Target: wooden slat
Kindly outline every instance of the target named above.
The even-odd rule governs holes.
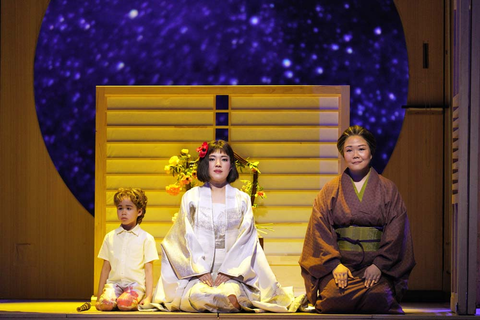
[[[338,109],[339,105],[339,97],[321,97],[317,96],[309,97],[282,95],[279,97],[254,96],[254,98],[250,97],[233,96],[231,99],[231,106],[233,110],[242,109],[252,109],[256,110],[263,109],[272,109],[276,110],[281,109],[320,109],[327,110]]]
[[[333,175],[305,174],[262,174],[259,179],[259,183],[261,183],[261,186],[270,192],[280,190],[292,190],[305,191],[310,190],[317,191],[321,189],[327,182],[333,179],[337,175]],[[238,187],[243,184],[239,181],[233,185]]]
[[[281,223],[290,222],[295,223],[308,221],[312,211],[312,205],[308,205],[304,206],[261,206],[255,209],[255,219],[257,223],[271,223],[273,220],[276,223]],[[144,221],[153,222],[171,222],[174,214],[179,211],[179,206],[165,206],[167,205],[156,206],[150,205],[150,200],[144,220]],[[106,222],[113,222],[118,221],[116,208],[113,204],[106,207]],[[170,196],[173,200],[179,198],[174,196]],[[147,197],[149,196],[149,192],[147,192]]]
[[[148,205],[159,206],[175,206],[179,207],[180,203],[181,197],[175,197],[168,194],[163,190],[145,190],[148,197]],[[106,195],[106,203],[109,207],[113,205],[113,197],[116,191],[117,190],[107,190]]]
[[[241,127],[237,126],[231,128],[230,135],[231,142],[240,142],[257,141],[261,142],[272,141],[284,142],[285,141],[319,142],[336,142],[338,137],[338,128],[336,127],[329,128],[325,127],[300,127],[294,126],[260,127]]]
[[[257,199],[256,201],[259,205],[272,206],[308,206],[313,204],[313,201],[318,193],[316,190],[300,191],[294,190],[284,190],[280,191],[267,191],[267,199]],[[180,206],[180,197],[174,197],[166,193],[166,191],[156,189],[158,190],[147,190],[150,205]],[[107,190],[106,200],[107,205],[113,205],[113,196],[117,190]]]
[[[171,141],[175,142],[182,141],[191,141],[192,137],[194,137],[202,141],[211,141],[214,137],[214,132],[212,128],[207,126],[189,127],[174,127],[170,126],[160,127],[155,127],[151,126],[145,127],[117,126],[119,127],[107,127],[107,140],[109,141]]]
[[[254,143],[248,142],[232,142],[231,144],[235,151],[241,155],[252,158],[300,158],[329,158],[338,160],[339,154],[336,147],[336,143],[330,142],[325,143],[313,142],[258,142]],[[190,141],[180,142],[169,141],[161,142],[142,142],[138,141],[132,142],[107,142],[107,155],[109,158],[122,157],[156,157],[169,158],[173,155],[177,155],[182,148],[189,148],[191,155],[196,154],[195,149],[204,141],[196,136],[192,136]]]
[[[321,189],[323,185],[337,175],[300,174],[290,174],[286,175],[278,174],[262,174],[260,181],[262,186],[267,190],[312,190],[317,191]],[[106,178],[106,189],[116,189],[127,186],[132,187],[136,187],[148,190],[152,190],[161,186],[166,186],[174,182],[174,180],[170,175],[162,174],[155,175],[145,174],[109,174]],[[243,184],[241,180],[251,179],[250,175],[242,174],[239,179],[233,185],[240,188]]]
[[[274,173],[280,172],[286,174],[338,174],[339,170],[339,159],[305,158],[297,158],[293,159],[287,158],[251,158],[255,161],[259,161],[261,167],[259,168],[263,174]]]
[[[287,174],[337,174],[339,165],[338,159],[321,159],[317,158],[313,159],[291,159],[255,158],[257,159],[250,158],[251,161],[259,161],[261,164],[261,172],[264,174],[280,172]],[[135,173],[146,174],[161,174],[165,173],[164,169],[168,162],[169,158],[109,158],[107,161],[107,174]],[[248,173],[248,168],[243,170]]]
[[[108,110],[123,109],[131,110],[134,109],[141,109],[174,110],[174,111],[181,110],[200,109],[208,110],[213,108],[215,99],[214,95],[193,95],[185,96],[163,95],[159,94],[154,96],[112,96],[108,97]]]
[[[268,231],[268,233],[262,235],[263,238],[268,239],[282,239],[288,242],[288,238],[289,239],[303,240],[304,239],[307,226],[307,222],[297,223],[288,222],[286,223],[280,223],[276,222],[271,226],[274,231]],[[299,255],[300,250],[294,253]]]
[[[167,111],[109,111],[107,115],[107,124],[110,126],[125,126],[132,125],[137,126],[142,125],[151,126],[155,125],[162,126],[203,126],[207,125],[212,126],[214,121],[214,115],[212,111],[176,111],[178,112]]]
[[[107,157],[110,158],[154,158],[169,158],[174,155],[178,155],[181,149],[187,148],[192,155],[196,155],[195,149],[200,146],[203,141],[195,136],[188,141],[155,142],[146,142],[142,141],[128,142],[107,142]]]
[[[271,191],[267,191],[267,199],[259,199],[257,198],[256,202],[258,205],[273,206],[307,206],[312,205],[314,200],[318,193],[318,190],[291,190],[273,191],[269,190]]]
[[[313,200],[311,205],[299,206],[301,205],[293,206],[260,206],[255,209],[255,219],[257,223],[268,223],[274,221],[277,223],[293,222],[291,223],[305,222],[309,220],[312,210]]]
[[[156,206],[150,205],[150,201],[149,203],[143,221],[148,222],[171,222],[174,214],[179,211],[179,206]],[[118,222],[116,207],[113,205],[109,205],[106,209],[106,222]],[[148,191],[146,194],[148,198]]]
[[[107,107],[106,103],[105,90],[102,88],[97,88],[96,96],[96,114],[95,167],[95,188],[98,192],[95,193],[95,212],[105,212],[106,202],[106,193],[101,191],[106,190],[106,156],[107,128],[106,111]],[[95,221],[94,244],[94,255],[97,256],[106,233],[106,223],[104,214],[95,214]],[[103,263],[100,259],[94,259],[94,279],[92,279],[94,284],[94,293],[97,293],[98,281]]]
[[[302,251],[304,240],[304,233],[300,237],[293,239],[286,239],[271,237],[266,237],[264,240],[264,250],[267,256],[276,255],[298,255]],[[272,232],[273,235],[276,232]]]
[[[338,112],[331,112],[309,111],[295,110],[278,112],[280,111],[255,111],[249,110],[241,112],[236,111],[231,113],[231,121],[232,125],[238,125],[242,126],[251,125],[269,125],[267,126],[276,125],[282,126],[287,123],[291,125],[307,126],[311,125],[330,126],[338,126]]]
[[[169,163],[167,158],[154,159],[138,158],[134,159],[130,158],[118,158],[114,159],[107,159],[107,165],[106,169],[108,174],[114,174],[129,173],[133,174],[137,173],[142,174],[164,174],[165,172],[164,167],[169,164]]]

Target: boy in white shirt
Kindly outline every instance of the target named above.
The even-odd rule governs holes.
[[[121,223],[120,227],[108,233],[105,237],[101,248],[98,257],[104,260],[99,283],[96,308],[101,311],[108,311],[117,308],[124,311],[137,310],[138,304],[146,306],[150,304],[153,293],[153,261],[159,259],[154,237],[139,227],[146,212],[147,198],[143,190],[136,188],[120,188],[114,196],[114,202],[117,208],[117,216]]]

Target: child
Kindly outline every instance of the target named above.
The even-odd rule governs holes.
[[[110,232],[106,235],[98,256],[104,260],[99,283],[96,307],[98,311],[108,311],[117,308],[124,311],[137,310],[138,304],[148,306],[152,300],[153,286],[153,260],[159,260],[154,237],[139,227],[146,212],[147,198],[143,190],[136,188],[120,188],[114,196],[114,202],[117,208],[117,216],[121,223],[120,227]]]

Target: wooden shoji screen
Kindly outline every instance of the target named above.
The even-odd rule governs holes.
[[[143,187],[149,199],[146,215],[141,227],[154,236],[157,242],[157,249],[172,223],[171,216],[178,211],[181,196],[169,196],[164,187],[175,180],[163,170],[169,158],[185,148],[195,155],[195,149],[204,141],[223,138],[228,140],[236,152],[242,156],[260,162],[260,183],[266,191],[267,198],[259,202],[255,214],[258,223],[273,223],[273,231],[264,236],[267,257],[279,281],[285,286],[293,286],[298,293],[304,290],[297,261],[302,247],[306,227],[314,198],[323,185],[341,171],[341,163],[336,147],[336,140],[341,132],[349,125],[349,86],[150,86],[146,87],[130,86],[98,86],[97,92],[95,223],[95,255],[97,254],[106,233],[119,226],[112,197],[118,187]],[[95,293],[101,266],[101,259],[95,259]],[[155,280],[159,277],[160,263],[155,264]],[[249,175],[245,172],[240,179],[250,179]],[[235,182],[235,186],[240,186],[242,182]]]

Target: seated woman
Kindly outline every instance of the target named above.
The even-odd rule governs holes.
[[[179,215],[171,229],[161,244],[162,250],[161,275],[154,296],[153,305],[163,311],[212,312],[232,312],[262,310],[277,312],[287,312],[293,300],[293,293],[280,286],[273,273],[259,244],[250,199],[247,194],[231,186],[238,177],[233,150],[226,141],[211,141],[200,153],[197,175],[200,181],[205,182],[203,186],[193,188],[185,193],[182,199]]]
[[[375,138],[368,130],[359,126],[352,126],[343,132],[337,143],[337,148],[345,160],[348,167],[343,174],[327,183],[322,189],[315,200],[312,213],[307,230],[302,254],[299,262],[304,280],[308,299],[318,313],[404,313],[399,303],[407,288],[408,277],[415,264],[406,208],[394,183],[378,174],[370,165],[376,146]]]

